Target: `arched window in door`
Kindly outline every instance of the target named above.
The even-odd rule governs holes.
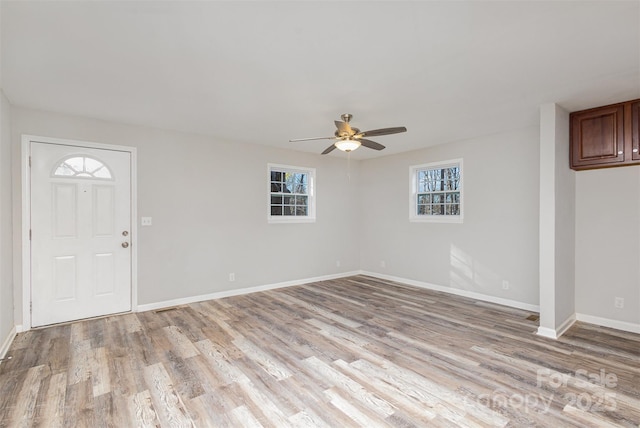
[[[113,180],[113,174],[107,165],[100,161],[94,158],[86,156],[74,156],[67,158],[58,164],[52,175],[56,177],[83,178],[89,178],[107,180]]]

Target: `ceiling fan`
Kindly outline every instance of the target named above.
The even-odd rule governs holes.
[[[342,121],[334,121],[337,129],[332,137],[320,137],[296,139],[288,140],[291,142],[308,141],[313,140],[332,139],[337,141],[322,152],[323,155],[330,153],[336,148],[346,152],[350,152],[362,146],[376,150],[381,150],[386,147],[374,141],[364,138],[365,137],[386,135],[399,133],[407,131],[406,127],[394,127],[365,131],[361,131],[357,128],[350,126],[349,122],[353,116],[347,113],[341,115]]]

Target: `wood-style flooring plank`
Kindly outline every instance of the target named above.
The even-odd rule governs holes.
[[[16,426],[21,427],[29,426],[31,420],[35,418],[37,398],[44,376],[45,366],[40,365],[29,369],[26,377],[18,394],[14,408],[10,418]]]
[[[144,390],[130,396],[128,402],[128,407],[130,418],[129,420],[132,425],[139,427],[156,427],[159,423],[158,417],[152,402],[151,396],[148,390]]]
[[[144,369],[146,381],[150,387],[149,392],[151,396],[154,407],[159,418],[165,426],[185,428],[194,425],[188,416],[183,401],[174,388],[172,381],[169,375],[162,364],[158,363],[147,367]]]
[[[49,378],[49,383],[47,391],[47,399],[43,402],[40,414],[36,421],[36,425],[45,427],[58,428],[63,427],[66,396],[67,380],[67,374],[64,372],[60,372],[53,375]]]

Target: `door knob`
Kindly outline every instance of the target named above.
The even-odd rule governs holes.
[[[125,230],[125,231],[122,232],[122,235],[126,237],[127,235],[128,237],[129,232]]]
[[[121,244],[123,248],[127,248],[129,247],[129,243],[128,242],[124,242]]]

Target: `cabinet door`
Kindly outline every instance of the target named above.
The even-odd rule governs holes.
[[[571,167],[585,167],[610,166],[614,164],[624,162],[624,108],[622,104],[574,113],[571,116]]]
[[[640,100],[631,103],[631,132],[632,154],[632,160],[640,160]]]

